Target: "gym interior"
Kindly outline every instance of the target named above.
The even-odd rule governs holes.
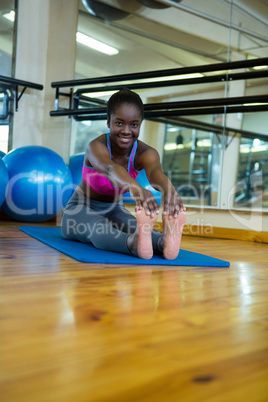
[[[74,401],[246,401],[266,401],[268,397],[268,340],[267,336],[268,302],[267,290],[268,192],[268,0],[262,0],[107,0],[0,0],[0,318],[1,360],[0,389],[2,402]],[[119,89],[127,87],[139,94],[146,108],[139,139],[157,149],[165,173],[181,196],[188,213],[181,244],[181,249],[229,262],[228,266],[153,264],[128,263],[103,259],[96,262],[83,262],[28,235],[20,227],[59,229],[63,211],[75,187],[81,182],[83,161],[88,143],[107,131],[106,105],[110,96]],[[149,189],[161,206],[161,194],[152,188],[143,171],[137,179],[141,185]],[[135,215],[135,204],[128,193],[122,198],[128,209]],[[160,214],[156,226],[160,232],[163,228]]]

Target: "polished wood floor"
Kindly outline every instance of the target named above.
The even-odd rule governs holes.
[[[0,222],[0,398],[1,402],[69,402],[92,401],[141,402],[198,401],[240,402],[268,401],[268,245],[251,242],[201,238],[185,236],[182,241],[182,248],[229,260],[231,264],[230,268],[153,267],[84,264],[77,262],[21,232],[18,223]]]

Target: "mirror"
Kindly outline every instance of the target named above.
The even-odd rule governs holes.
[[[130,14],[126,17],[111,22],[91,16],[81,2],[79,8],[78,31],[103,41],[119,49],[118,55],[108,57],[81,45],[77,44],[76,70],[77,78],[85,78],[155,70],[195,66],[264,57],[267,46],[267,5],[262,1],[250,2],[219,0],[209,0],[198,2],[191,0],[183,0],[173,7],[168,7],[164,1],[158,2],[164,6],[161,10],[139,1],[99,1]],[[240,113],[224,113],[185,115],[181,114],[174,119],[162,118],[161,122],[145,120],[140,139],[148,142],[157,148],[161,156],[163,167],[182,196],[186,205],[210,208],[233,208],[244,209],[267,208],[266,194],[268,193],[267,164],[268,151],[266,141],[268,122],[267,112]],[[189,80],[183,85],[143,90],[137,90],[145,103],[197,100],[259,95],[268,93],[268,81],[267,76],[254,79],[216,82],[189,85]],[[74,122],[72,143],[80,142],[80,153],[82,148],[81,137],[85,138],[84,149],[92,137],[92,129],[97,122],[91,122],[92,126],[81,130],[83,122]],[[267,66],[260,66],[259,70],[241,68],[235,73],[244,73],[250,71],[267,71]],[[212,77],[221,72],[206,72],[205,77]],[[106,130],[105,121],[98,124]],[[99,97],[105,101],[110,94]],[[229,76],[232,71],[222,72]]]

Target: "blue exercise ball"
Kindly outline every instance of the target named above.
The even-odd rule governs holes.
[[[155,198],[158,205],[161,205],[161,192],[154,189],[150,184],[147,177],[145,170],[141,170],[143,171],[140,171],[138,177],[137,175],[136,181],[144,188],[152,192],[152,193]],[[135,202],[131,197],[129,192],[123,194],[123,202],[128,203],[135,203]]]
[[[80,183],[82,179],[82,173],[83,163],[85,154],[84,152],[82,153],[76,154],[71,156],[69,160],[69,167],[71,171],[74,185],[74,187],[77,187]]]
[[[2,207],[3,211],[9,216],[17,220],[25,222],[43,222],[52,218],[60,212],[67,203],[73,191],[73,185],[72,176],[69,167],[57,153],[47,148],[40,146],[26,146],[16,149],[8,153],[3,159],[9,175],[9,185],[7,195]]]
[[[1,158],[0,159],[0,207],[1,207],[6,197],[7,191],[8,189],[9,177],[6,165],[5,164]]]
[[[2,151],[0,149],[0,158],[3,158],[6,154]]]

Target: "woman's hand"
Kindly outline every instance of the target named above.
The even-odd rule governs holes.
[[[136,207],[137,205],[138,210],[144,208],[146,214],[148,215],[155,216],[155,214],[159,214],[159,208],[155,199],[155,198],[151,192],[151,191],[147,190],[143,188],[137,183],[135,185],[131,186],[130,193],[131,198],[136,202]]]
[[[169,219],[176,218],[181,210],[184,208],[182,200],[180,196],[176,191],[175,188],[171,188],[168,192],[162,194],[162,198],[163,212],[164,215],[168,215]]]

